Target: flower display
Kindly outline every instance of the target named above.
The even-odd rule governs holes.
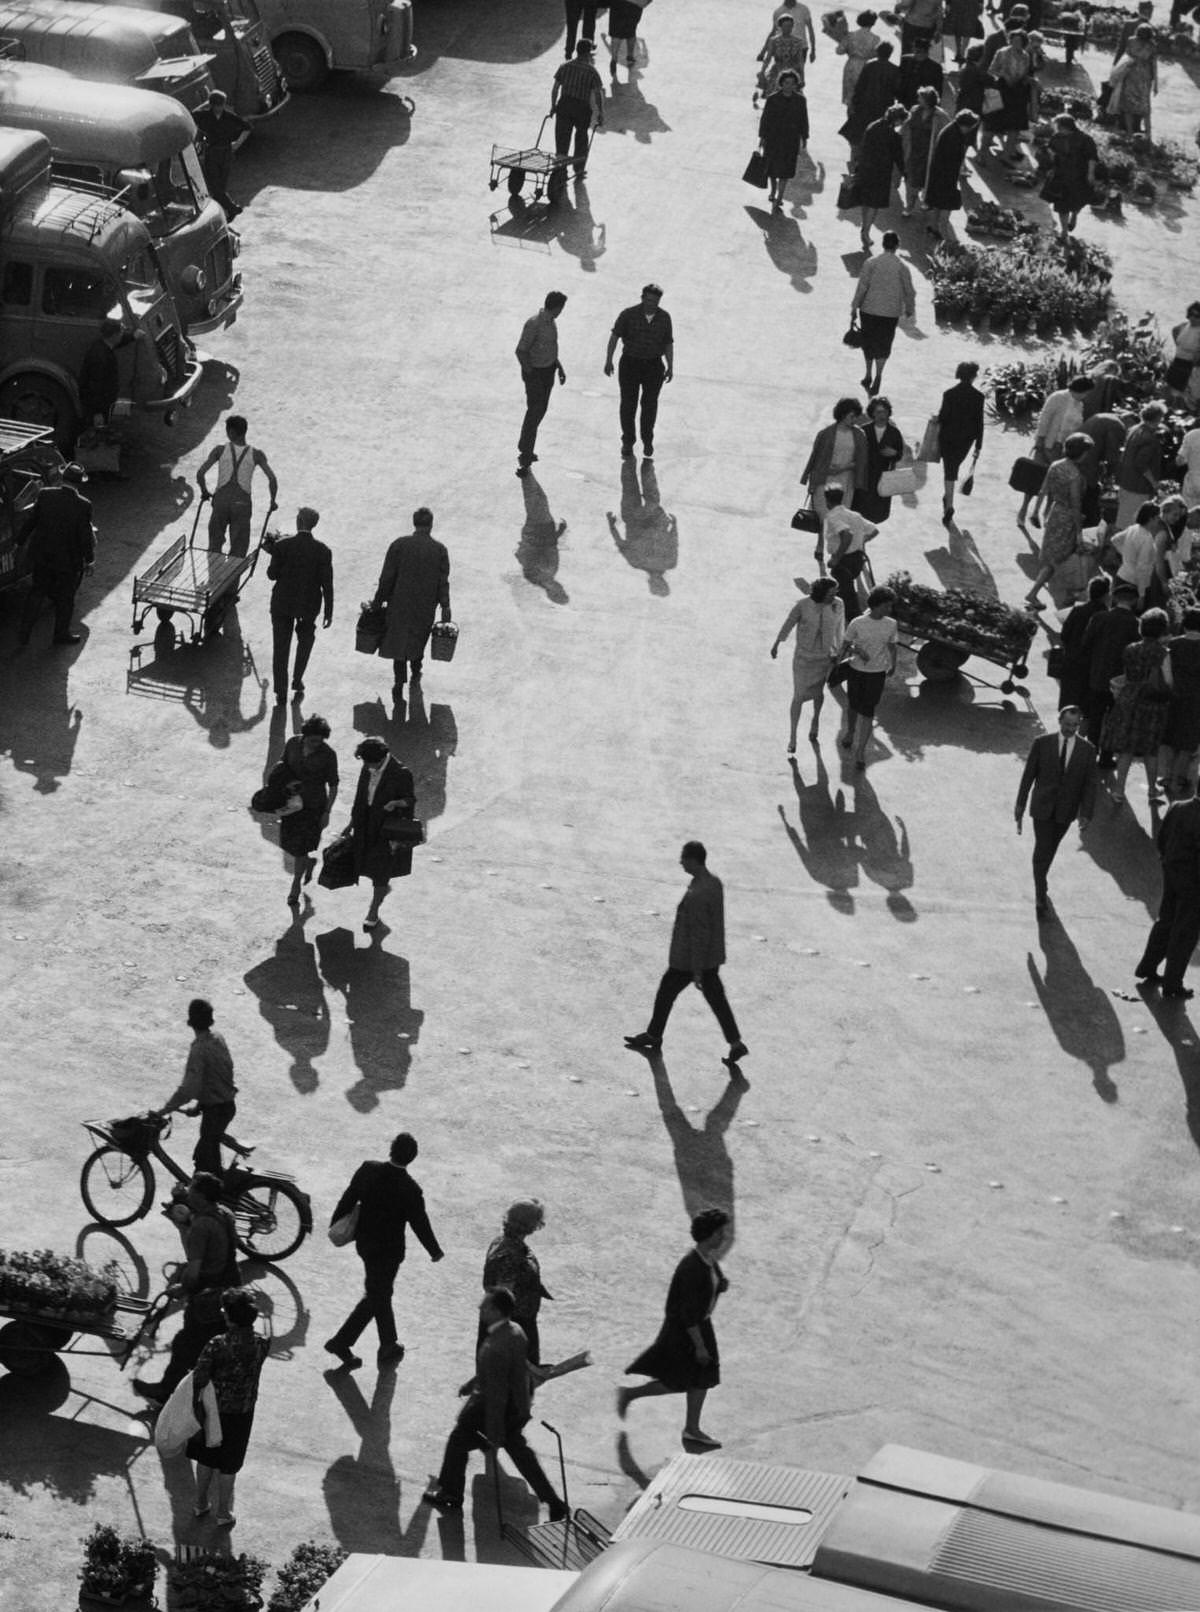
[[[146,1598],[151,1594],[157,1572],[157,1550],[152,1542],[141,1537],[121,1537],[111,1525],[97,1524],[83,1541],[84,1553],[80,1574],[81,1591],[86,1596],[119,1604],[131,1594]]]
[[[347,1557],[347,1552],[339,1547],[308,1541],[297,1546],[288,1561],[279,1571],[276,1587],[267,1605],[267,1612],[301,1612]]]
[[[11,1313],[26,1309],[46,1315],[93,1320],[103,1318],[115,1309],[119,1293],[117,1266],[113,1262],[98,1270],[84,1262],[46,1250],[9,1252],[0,1250],[0,1299]]]
[[[1023,659],[1039,625],[1026,613],[966,589],[940,590],[916,583],[906,570],[889,575],[886,584],[896,596],[892,612],[897,622],[915,636],[931,639],[999,663],[1015,662]]]
[[[1110,304],[1111,256],[1098,247],[1073,239],[1065,244],[1048,230],[1036,229],[1007,246],[941,245],[931,257],[929,271],[934,307],[939,317],[952,317],[968,310],[994,320],[1010,318],[1016,323],[1091,325],[1107,316]]]
[[[169,1577],[172,1605],[180,1612],[257,1612],[264,1606],[260,1588],[268,1566],[257,1558],[244,1554],[234,1558],[204,1556],[172,1566]]]

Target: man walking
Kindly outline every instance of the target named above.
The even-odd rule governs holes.
[[[1158,916],[1151,929],[1142,957],[1135,970],[1136,977],[1146,985],[1161,984],[1163,998],[1190,999],[1195,992],[1183,984],[1184,974],[1200,936],[1200,802],[1193,793],[1172,803],[1166,810],[1156,838],[1162,867],[1162,894]]]
[[[593,0],[564,0],[566,31],[564,46],[564,53],[566,60],[570,60],[575,52],[577,38],[580,34],[580,25],[582,21],[582,37],[594,41],[595,33],[597,5]]]
[[[504,1450],[541,1503],[548,1505],[552,1522],[566,1517],[566,1505],[552,1487],[534,1451],[528,1445],[522,1432],[531,1415],[532,1392],[525,1334],[512,1318],[515,1301],[508,1288],[490,1288],[481,1303],[480,1315],[485,1334],[477,1354],[477,1375],[464,1391],[470,1394],[448,1439],[436,1484],[425,1492],[424,1499],[442,1513],[462,1510],[467,1465],[473,1449]]]
[[[273,639],[273,676],[276,705],[285,705],[292,634],[296,639],[296,653],[292,676],[292,688],[296,697],[305,693],[304,676],[314,645],[317,613],[323,609],[323,628],[328,629],[332,623],[334,598],[331,549],[312,535],[320,517],[316,509],[301,507],[296,514],[297,534],[271,542],[268,578],[274,581],[270,605]]]
[[[610,378],[613,373],[613,357],[619,340],[623,344],[618,373],[620,393],[621,454],[625,459],[634,455],[635,425],[640,400],[640,429],[644,458],[654,458],[654,431],[661,387],[673,379],[673,329],[670,315],[661,308],[662,288],[651,282],[642,288],[641,302],[622,311],[613,326],[607,349],[604,372]]]
[[[1036,914],[1039,920],[1049,917],[1048,872],[1060,844],[1072,822],[1078,817],[1081,830],[1089,824],[1094,808],[1098,777],[1095,748],[1081,735],[1082,713],[1077,706],[1066,706],[1058,712],[1059,732],[1038,738],[1031,747],[1021,779],[1014,810],[1017,832],[1021,835],[1026,804],[1033,823],[1035,843],[1032,860]]]
[[[81,642],[81,635],[71,630],[74,602],[83,575],[94,570],[95,544],[91,502],[76,489],[87,481],[86,470],[74,462],[62,467],[56,465],[47,472],[47,483],[37,495],[23,532],[30,540],[31,583],[24,605],[19,632],[19,644],[28,645],[35,621],[48,600],[54,608],[54,644],[73,645]]]
[[[702,992],[719,1023],[729,1045],[726,1061],[732,1070],[738,1059],[748,1056],[748,1049],[742,1041],[718,971],[725,960],[725,949],[722,882],[706,869],[706,848],[698,841],[688,841],[682,848],[680,863],[691,882],[677,909],[669,954],[669,965],[662,977],[646,1032],[625,1037],[626,1046],[635,1051],[653,1053],[661,1049],[665,1027],[675,1001],[691,982]]]
[[[267,480],[271,499],[270,510],[275,509],[278,489],[277,479],[264,454],[247,443],[248,422],[241,415],[229,415],[225,423],[227,442],[213,449],[197,474],[197,482],[203,499],[211,498],[212,506],[208,526],[209,550],[221,551],[228,530],[231,556],[245,556],[249,550],[252,510],[251,485],[256,468],[261,468]],[[215,466],[217,473],[216,489],[210,493],[205,476]]]
[[[221,1156],[221,1141],[236,1114],[236,1091],[233,1061],[224,1038],[212,1030],[215,1017],[211,1004],[203,999],[193,999],[188,1006],[187,1023],[195,1036],[186,1062],[184,1078],[177,1089],[159,1111],[164,1115],[195,1103],[200,1113],[200,1130],[193,1155],[196,1170],[210,1173],[221,1180],[224,1173]]]
[[[229,109],[227,96],[223,91],[215,90],[210,94],[208,106],[195,114],[196,129],[203,142],[202,167],[209,191],[232,222],[244,209],[230,198],[228,191],[234,148],[238,141],[249,132],[250,125]]]
[[[583,177],[588,151],[589,136],[593,121],[598,128],[604,125],[603,98],[603,83],[592,62],[594,43],[590,37],[578,40],[574,58],[565,62],[556,70],[552,87],[550,109],[555,119],[555,142],[557,155],[564,156],[569,152],[574,134],[574,175],[577,180]]]
[[[443,622],[451,621],[448,549],[432,536],[433,514],[423,506],[413,512],[413,532],[392,542],[386,553],[374,601],[375,607],[386,610],[384,636],[378,653],[394,662],[393,694],[402,696],[409,667],[414,682],[421,678],[423,654],[438,608]]]
[[[1104,720],[1113,703],[1111,680],[1122,673],[1124,649],[1139,638],[1136,586],[1118,582],[1111,590],[1112,607],[1092,619],[1085,630],[1080,652],[1087,680],[1087,738],[1099,749]],[[1108,770],[1115,766],[1115,757],[1100,750],[1098,765],[1101,770]]]
[[[547,411],[556,376],[561,384],[565,384],[565,372],[559,360],[556,320],[569,300],[562,292],[552,291],[547,295],[542,309],[525,322],[515,352],[520,367],[526,395],[526,409],[519,438],[517,476],[524,479],[538,456],[535,451],[538,428]]]
[[[409,1174],[407,1166],[418,1156],[418,1145],[410,1133],[399,1133],[391,1144],[388,1161],[363,1161],[333,1212],[333,1222],[359,1207],[354,1245],[364,1267],[364,1294],[345,1321],[324,1347],[349,1370],[363,1364],[352,1348],[369,1321],[374,1318],[379,1342],[377,1364],[382,1367],[398,1363],[404,1356],[404,1346],[398,1342],[392,1298],[396,1276],[406,1253],[406,1227],[410,1226],[434,1263],[444,1258],[427,1216],[422,1189]]]

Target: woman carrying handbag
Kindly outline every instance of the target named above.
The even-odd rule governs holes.
[[[412,844],[398,843],[389,832],[395,818],[412,819],[415,802],[415,788],[411,772],[392,757],[383,739],[370,735],[360,743],[354,754],[363,764],[349,822],[343,836],[352,842],[356,879],[369,878],[373,888],[372,900],[362,928],[369,933],[379,926],[381,905],[390,892],[391,879],[411,874]]]

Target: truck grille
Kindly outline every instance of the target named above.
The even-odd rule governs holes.
[[[160,360],[166,369],[173,382],[178,378],[180,371],[180,346],[178,333],[174,327],[168,327],[155,336],[155,345]]]
[[[279,96],[279,90],[276,66],[269,50],[264,44],[254,48],[253,55],[256,77],[260,93],[269,106],[274,106]]]
[[[215,296],[224,293],[228,288],[232,275],[232,255],[231,244],[227,235],[223,235],[215,241],[206,258],[205,265],[206,280],[209,296]]]

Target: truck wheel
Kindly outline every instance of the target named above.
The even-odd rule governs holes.
[[[302,93],[315,91],[326,81],[329,71],[324,54],[313,40],[302,34],[288,33],[272,41],[272,53],[290,89]]]
[[[63,387],[53,380],[38,374],[14,376],[0,388],[0,415],[30,424],[50,427],[55,431],[55,445],[68,455],[73,447],[78,429],[78,422],[72,401]]]

